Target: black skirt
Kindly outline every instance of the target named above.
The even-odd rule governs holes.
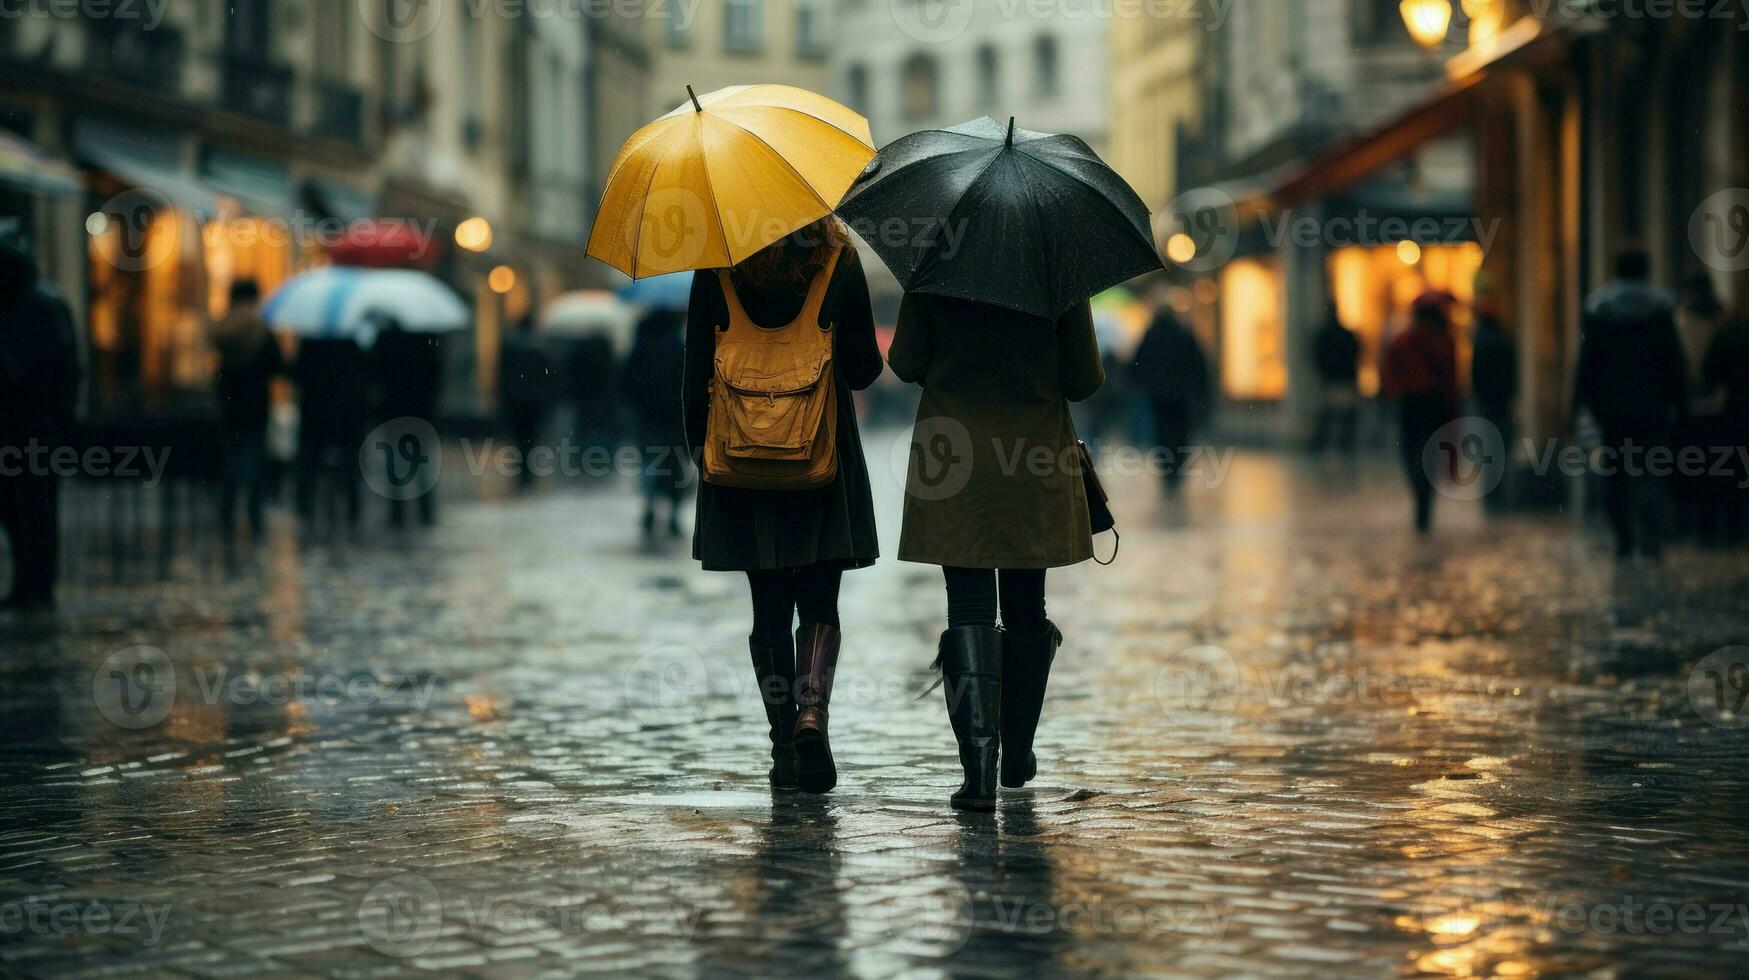
[[[708,571],[772,570],[822,564],[847,569],[871,566],[879,555],[869,476],[861,444],[853,394],[875,382],[884,366],[875,338],[864,274],[853,250],[846,250],[822,307],[821,319],[834,325],[834,385],[836,390],[838,471],[833,483],[821,488],[798,491],[769,491],[701,484],[698,492],[692,556]],[[714,272],[695,273],[687,333],[687,375],[683,392],[690,445],[702,446],[706,412],[706,386],[713,367],[715,331],[727,318],[726,305]],[[739,290],[744,309],[760,323],[782,323],[796,315],[800,299]]]
[[[839,470],[833,482],[825,487],[799,491],[773,491],[700,484],[692,553],[705,570],[722,571],[782,569],[821,564],[847,569],[871,566],[879,556],[869,479],[858,431],[853,400],[843,380],[837,380]]]

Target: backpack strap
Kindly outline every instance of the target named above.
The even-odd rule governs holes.
[[[835,245],[810,285],[809,292],[803,307],[794,323],[817,324],[822,306],[835,272],[836,265],[841,255],[843,246]],[[825,324],[820,329],[831,330],[832,324]]]

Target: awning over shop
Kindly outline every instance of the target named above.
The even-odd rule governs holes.
[[[280,161],[215,147],[207,151],[202,162],[202,177],[212,186],[224,194],[237,200],[253,214],[270,217],[292,217],[296,207],[286,165]]]
[[[221,194],[183,166],[175,137],[169,133],[92,120],[75,120],[72,143],[75,156],[80,160],[115,177],[145,195],[161,197],[171,204],[206,215],[216,214],[220,210]]]
[[[374,197],[365,191],[340,182],[321,178],[310,178],[304,181],[302,189],[304,203],[324,218],[350,223],[373,218],[378,214]]]
[[[1282,168],[1266,176],[1267,186],[1252,185],[1242,193],[1226,190],[1236,204],[1241,224],[1284,208],[1343,192],[1428,142],[1472,123],[1478,102],[1489,82],[1503,69],[1530,67],[1562,56],[1575,35],[1590,29],[1587,21],[1570,21],[1548,26],[1528,16],[1503,32],[1485,52],[1470,52],[1453,59],[1447,71],[1452,80],[1416,104],[1373,129],[1345,138],[1294,166]]]
[[[21,137],[0,133],[0,184],[27,192],[74,196],[81,194],[84,188],[73,168],[67,163]]]
[[[1500,33],[1493,42],[1455,57],[1448,65],[1449,84],[1377,128],[1343,141],[1310,160],[1298,173],[1275,188],[1270,199],[1276,205],[1289,206],[1346,189],[1426,143],[1473,122],[1479,101],[1491,79],[1506,69],[1527,68],[1563,58],[1573,37],[1595,27],[1589,21],[1565,21],[1548,24],[1528,15]]]

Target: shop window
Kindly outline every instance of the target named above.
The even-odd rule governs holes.
[[[1276,401],[1286,396],[1288,377],[1281,281],[1279,261],[1271,258],[1237,259],[1223,267],[1220,277],[1220,375],[1224,397],[1238,401]]]

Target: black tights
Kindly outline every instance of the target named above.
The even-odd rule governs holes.
[[[1004,628],[1022,635],[1042,633],[1047,625],[1045,606],[1045,569],[1001,570],[944,567],[947,589],[949,626],[996,626],[998,603]]]
[[[801,623],[839,626],[837,602],[842,574],[842,568],[825,565],[811,565],[787,569],[748,571],[754,615],[752,640],[761,646],[778,647],[789,644],[794,622],[799,613]]]

